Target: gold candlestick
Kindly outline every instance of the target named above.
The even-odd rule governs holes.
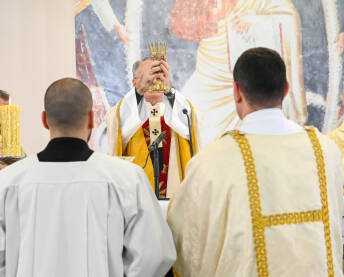
[[[23,157],[21,146],[20,135],[20,111],[19,106],[13,105],[4,105],[0,107],[1,134],[2,154],[0,158],[2,160],[15,160],[19,159]]]

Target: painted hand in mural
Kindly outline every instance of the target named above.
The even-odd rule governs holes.
[[[340,55],[343,54],[344,50],[344,32],[340,33],[342,34],[339,34],[335,41],[336,44],[337,42],[337,46],[339,50]]]
[[[123,25],[119,24],[114,24],[114,29],[117,30],[118,34],[118,35],[121,40],[125,45],[129,45],[130,41],[131,43],[130,33]]]
[[[234,21],[232,25],[233,29],[239,34],[241,34],[243,35],[248,33],[250,26],[251,28],[251,23],[246,21],[243,19],[238,19]]]

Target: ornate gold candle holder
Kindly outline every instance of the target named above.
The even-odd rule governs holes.
[[[19,106],[13,105],[4,105],[0,107],[0,112],[1,134],[1,152],[0,161],[1,161],[7,164],[10,164],[24,157],[21,146],[20,133],[20,111]]]
[[[167,43],[161,42],[153,42],[148,45],[148,48],[150,53],[150,57],[152,60],[156,60],[160,61],[161,60],[166,56],[167,48]],[[164,93],[169,92],[171,88],[163,84],[162,80],[158,79],[157,80],[155,85],[150,87],[148,91],[159,93]]]

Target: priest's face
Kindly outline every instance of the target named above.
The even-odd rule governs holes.
[[[144,93],[144,97],[146,101],[150,103],[152,105],[157,105],[155,104],[159,103],[163,101],[163,93],[150,92],[148,91]]]

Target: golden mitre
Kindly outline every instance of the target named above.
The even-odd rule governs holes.
[[[153,42],[148,45],[149,53],[150,53],[150,57],[152,60],[156,60],[160,61],[161,60],[166,56],[167,50],[167,43],[163,42]],[[157,81],[155,85],[150,87],[148,90],[152,92],[163,93],[169,92],[171,88],[163,84],[163,82],[159,79],[157,79]]]

